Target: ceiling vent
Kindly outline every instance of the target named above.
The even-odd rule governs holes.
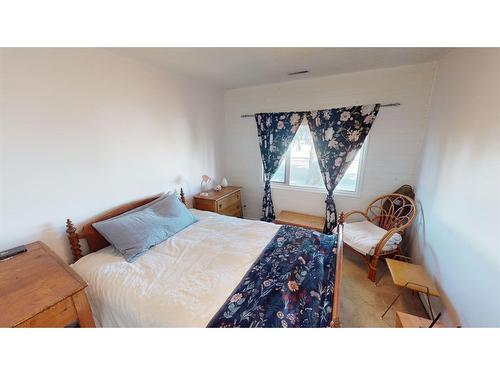
[[[299,75],[309,73],[309,71],[307,70],[302,70],[304,71],[299,71],[288,73],[289,76]]]

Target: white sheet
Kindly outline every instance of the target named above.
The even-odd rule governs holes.
[[[97,326],[105,327],[205,327],[238,284],[253,263],[278,230],[279,225],[257,221],[245,220],[220,215],[204,211],[192,210],[193,214],[198,217],[199,221],[178,233],[166,241],[156,246],[132,263],[128,263],[111,247],[86,255],[71,266],[90,284],[87,290]]]

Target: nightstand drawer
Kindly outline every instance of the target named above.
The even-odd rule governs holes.
[[[79,320],[71,298],[67,298],[62,301],[52,306],[29,319],[16,326],[20,328],[41,327],[54,328],[63,327]]]
[[[235,193],[228,196],[222,199],[217,202],[217,209],[219,213],[221,213],[225,211],[234,209],[234,207],[238,207],[239,208],[241,204],[240,192],[235,192]]]
[[[217,213],[228,216],[241,217],[241,207],[238,203],[237,205],[235,205],[228,207],[222,211],[220,211]]]
[[[19,328],[60,328],[70,326],[74,326],[76,322],[81,327],[94,327],[95,325],[90,308],[85,290],[83,289],[71,296],[51,306],[14,327]]]

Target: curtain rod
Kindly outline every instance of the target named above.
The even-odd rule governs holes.
[[[380,107],[389,107],[398,106],[402,105],[398,102],[394,103],[384,104],[380,105]],[[240,116],[242,118],[255,117],[255,115],[245,114],[244,114]]]

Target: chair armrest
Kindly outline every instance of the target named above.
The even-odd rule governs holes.
[[[366,220],[370,221],[366,213],[358,210],[348,211],[344,216],[344,217],[346,221],[348,217],[355,214],[359,214],[366,218]]]
[[[385,246],[386,242],[396,233],[401,232],[401,227],[397,227],[392,229],[388,231],[387,232],[377,244],[375,248],[374,255],[374,256],[378,256],[382,251]]]

